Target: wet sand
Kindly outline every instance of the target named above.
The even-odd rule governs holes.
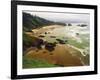
[[[27,54],[25,56],[29,58],[32,58],[41,60],[45,60],[49,63],[55,64],[61,66],[83,66],[83,64],[80,58],[81,57],[79,57],[75,55],[71,55],[73,54],[80,53],[80,52],[72,48],[62,44],[61,46],[61,44],[57,44],[57,46],[56,46],[54,51],[51,52],[47,50],[44,48],[40,50],[36,49],[37,48],[32,48],[31,46],[31,48],[27,50]]]

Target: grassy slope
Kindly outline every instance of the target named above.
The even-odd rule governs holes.
[[[31,58],[25,57],[24,55],[23,60],[23,68],[40,68],[44,67],[42,68],[47,67],[56,67],[56,65],[51,64],[43,60],[39,60]]]

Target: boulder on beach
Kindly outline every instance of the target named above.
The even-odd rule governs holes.
[[[56,38],[56,36],[50,36],[50,38]]]
[[[45,49],[47,49],[49,51],[53,51],[55,46],[57,46],[53,43],[46,43],[45,45]]]
[[[43,35],[39,35],[39,37],[46,37]]]
[[[55,39],[61,44],[65,44],[65,41],[64,41],[60,39]]]
[[[35,40],[32,46],[35,47],[37,47],[39,49],[43,48],[41,47],[44,43],[45,42],[41,39],[36,39],[38,40]]]

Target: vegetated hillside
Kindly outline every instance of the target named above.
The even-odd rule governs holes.
[[[66,25],[64,23],[56,22],[51,21],[40,17],[35,15],[36,16],[31,15],[31,14],[23,12],[23,27],[24,31],[31,31],[32,29],[39,28],[44,26],[56,24],[61,25]]]

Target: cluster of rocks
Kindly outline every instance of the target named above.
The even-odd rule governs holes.
[[[57,42],[52,43],[42,40],[44,39],[38,38],[33,42],[32,47],[35,47],[39,49],[43,49],[44,48],[49,51],[53,51],[54,50],[57,43],[62,44],[66,44],[67,40],[65,40],[65,41],[60,39],[56,39]],[[40,35],[40,37],[46,37],[41,35]],[[55,36],[50,36],[53,38],[55,38]]]
[[[46,50],[51,51],[53,51],[55,49],[56,43],[50,43],[46,41],[43,41],[42,39],[38,39],[35,41],[34,42],[32,45],[34,47],[39,48],[37,49],[42,49],[42,46],[44,46]]]
[[[48,51],[53,51],[55,48],[56,44],[54,43],[46,43],[45,45],[45,49],[50,50]]]

